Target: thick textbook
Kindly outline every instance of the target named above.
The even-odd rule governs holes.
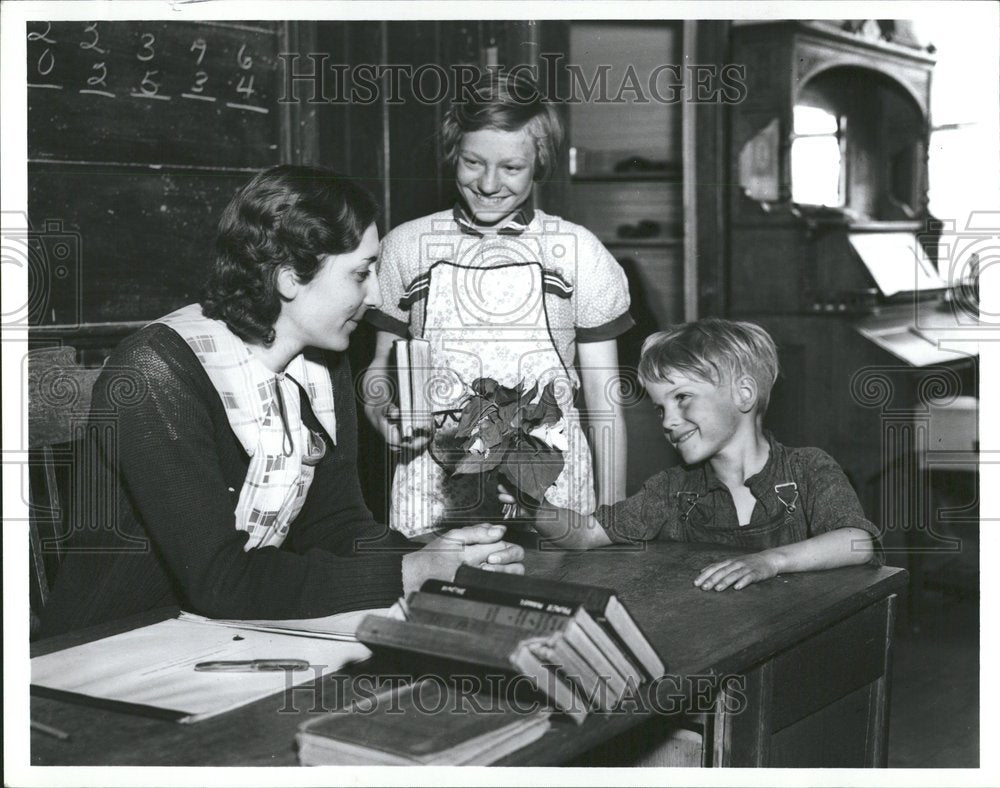
[[[516,628],[491,625],[488,632],[480,631],[469,618],[465,628],[432,625],[411,620],[403,621],[371,615],[363,619],[356,632],[357,639],[375,652],[389,652],[401,658],[400,663],[417,675],[434,675],[444,678],[474,674],[477,678],[486,675],[490,680],[512,675],[526,676],[535,691],[547,697],[553,706],[580,724],[587,717],[588,705],[571,683],[559,674],[562,640],[557,634],[532,634]]]
[[[549,728],[549,713],[544,710],[521,712],[488,695],[459,692],[452,683],[423,679],[405,686],[392,686],[375,697],[371,703],[328,714],[303,724],[296,737],[301,765],[488,765],[540,738]]]
[[[612,589],[547,579],[532,576],[493,572],[464,565],[457,570],[454,580],[456,584],[490,590],[497,593],[523,595],[540,599],[549,604],[570,606],[582,605],[593,618],[598,623],[633,655],[651,680],[665,675],[666,667],[637,623]]]

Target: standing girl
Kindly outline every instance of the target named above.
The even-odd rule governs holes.
[[[394,339],[419,337],[430,342],[432,361],[430,396],[438,429],[455,429],[454,419],[445,416],[460,406],[475,378],[488,377],[507,387],[552,384],[564,418],[553,432],[565,461],[563,472],[545,494],[548,502],[585,514],[624,497],[626,441],[621,403],[615,396],[618,373],[617,336],[632,326],[626,274],[596,237],[583,227],[532,208],[532,185],[552,172],[564,131],[556,108],[542,99],[534,85],[525,79],[493,72],[482,80],[471,96],[451,107],[441,125],[445,161],[454,168],[459,200],[453,208],[403,224],[385,236],[381,249],[379,282],[384,298],[382,307],[366,317],[379,329],[374,360],[365,375],[365,413],[392,448],[401,451],[392,486],[390,525],[410,537],[481,519],[496,497],[478,476],[449,477],[427,448],[428,437],[402,436],[384,385]],[[596,495],[590,448],[574,401],[580,387],[595,433]]]

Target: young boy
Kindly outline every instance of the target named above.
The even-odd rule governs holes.
[[[660,538],[682,541],[719,543],[744,548],[748,553],[704,567],[693,583],[704,590],[740,589],[782,573],[822,569],[878,561],[876,527],[866,519],[854,491],[838,464],[821,449],[783,447],[761,426],[778,368],[776,347],[766,331],[751,323],[708,318],[652,335],[644,343],[638,371],[640,379],[657,409],[666,438],[682,456],[683,464],[652,476],[638,493],[614,505],[599,507],[591,517],[546,506],[536,514],[536,530],[556,544],[575,549]]]

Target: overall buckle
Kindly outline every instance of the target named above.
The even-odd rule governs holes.
[[[774,486],[774,491],[778,498],[785,507],[787,513],[794,513],[796,509],[796,505],[799,498],[799,494],[796,482],[789,482],[780,484]],[[790,496],[791,500],[786,500],[786,494]]]

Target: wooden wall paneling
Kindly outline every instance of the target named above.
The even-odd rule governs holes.
[[[281,135],[281,160],[286,163],[317,164],[321,161],[319,127],[317,112],[322,103],[322,95],[314,97],[311,87],[300,88],[294,95],[284,96],[284,86],[280,86],[278,95],[285,100],[280,102],[280,115],[283,126]],[[280,52],[298,54],[301,65],[296,68],[297,72],[301,70],[311,71],[314,63],[307,57],[319,50],[315,24],[285,21],[279,25],[279,42]],[[282,63],[281,75],[285,76],[284,67]],[[299,96],[295,101],[292,96]]]
[[[686,239],[694,238],[696,243],[693,255],[696,282],[686,281],[684,286],[695,289],[696,315],[686,314],[687,319],[703,316],[724,316],[728,309],[728,269],[727,260],[729,231],[727,194],[731,178],[728,163],[727,105],[720,103],[699,103],[685,102],[685,132],[690,134],[693,143],[685,149],[684,159],[685,187],[690,189],[693,201],[691,221],[686,223]],[[731,23],[727,21],[700,20],[687,23],[694,26],[693,37],[693,52],[684,51],[689,63],[719,65],[729,64],[729,34]]]
[[[509,70],[520,65],[532,65],[537,63],[541,45],[541,31],[542,23],[532,20],[507,20],[500,22],[495,22],[498,47],[498,63]]]
[[[812,404],[802,396],[801,387],[815,358],[815,353],[804,336],[795,341],[783,336],[780,342],[776,337],[779,366],[779,376],[772,390],[767,412],[764,419],[765,428],[773,430],[782,443],[792,446],[814,445],[817,439],[815,434]]]
[[[441,22],[441,47],[440,52],[441,62],[447,64],[468,64],[476,66],[481,65],[482,52],[481,48],[479,22],[472,20],[458,20],[449,22]]]
[[[425,87],[412,89],[408,79],[400,80],[401,89],[398,97],[387,94],[383,97],[388,120],[390,216],[394,226],[445,207],[438,155],[438,131],[442,102],[447,103],[449,98],[434,103],[424,100],[437,89],[438,82],[432,75],[424,79]],[[386,63],[409,65],[415,70],[426,64],[440,65],[439,22],[389,22],[387,26],[387,40]]]
[[[347,126],[343,138],[346,146],[345,151],[348,172],[361,179],[370,191],[384,201],[385,152],[383,148],[383,118],[380,103],[351,101],[346,107]],[[344,26],[347,32],[345,42],[346,62],[352,66],[368,63],[379,63],[385,61],[382,46],[382,22],[352,22]]]
[[[624,269],[629,280],[632,302],[630,310],[642,337],[684,320],[684,289],[677,286],[683,275],[683,243],[678,239],[655,246],[630,245],[627,241],[611,245],[609,249]]]
[[[568,22],[547,20],[534,23],[532,30],[537,39],[537,52],[540,60],[542,55],[562,55],[552,70],[542,63],[539,67],[539,86],[544,95],[551,97],[563,95],[568,88],[567,57],[569,50],[569,26]],[[569,218],[572,196],[569,169],[569,150],[573,139],[572,116],[566,107],[560,107],[566,132],[558,163],[547,182],[535,189],[535,200],[539,207],[552,214]]]
[[[730,271],[729,304],[732,314],[739,315],[762,313],[794,313],[798,311],[805,265],[803,237],[804,227],[789,224],[781,231],[759,227],[733,227],[731,237],[732,260]]]
[[[637,393],[641,391],[635,376],[642,343],[649,334],[683,320],[683,290],[675,284],[682,281],[683,269],[682,241],[677,240],[658,246],[612,246],[610,250],[626,273],[631,299],[630,312],[636,322],[634,327],[618,338],[619,361],[623,374]],[[626,494],[636,493],[645,481],[660,470],[678,464],[679,456],[665,439],[654,406],[645,394],[627,399],[624,409],[628,451]]]
[[[316,96],[317,103],[313,111],[318,164],[358,177],[366,168],[353,157],[352,104],[338,94],[340,85],[331,72],[336,65],[350,65],[352,42],[359,37],[361,23],[316,22],[313,33],[317,57],[326,57],[324,74],[323,95]],[[299,73],[313,73],[314,64],[305,60],[310,52],[300,49],[294,51],[299,57],[294,68]],[[298,91],[299,99],[305,101],[312,95],[312,86],[304,81]],[[368,172],[377,172],[377,164],[374,158]],[[329,102],[336,92],[338,100]]]
[[[385,233],[391,226],[391,212],[389,203],[388,172],[389,164],[385,112],[381,99],[381,92],[367,84],[373,77],[370,69],[386,62],[385,22],[353,21],[315,23],[316,50],[326,56],[327,74],[326,95],[334,100],[317,106],[316,113],[318,161],[354,178],[377,199],[382,209],[380,228]],[[332,75],[333,68],[343,69],[346,75],[339,78]]]

